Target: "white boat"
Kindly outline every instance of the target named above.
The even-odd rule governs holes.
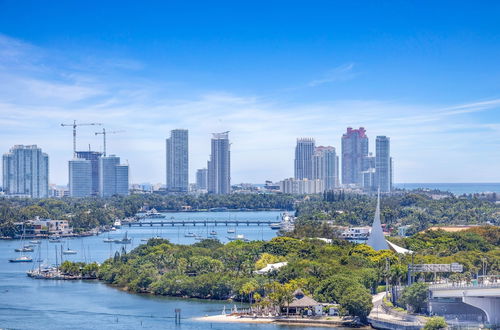
[[[235,233],[235,229],[233,228],[229,228],[228,230],[227,228],[227,233],[231,233],[234,234]]]
[[[21,248],[17,248],[16,247],[15,252],[33,252],[34,250],[31,246],[27,245],[26,245]]]
[[[271,229],[276,230],[281,229],[282,224],[280,223],[271,223],[270,226]]]
[[[39,240],[32,240],[28,242],[31,244],[41,244],[41,241]]]
[[[239,234],[235,236],[228,236],[227,239],[231,241],[235,241],[238,240],[246,242],[250,241],[246,238],[245,238],[243,234]]]
[[[197,237],[197,235],[191,232],[186,233],[184,236],[187,237]]]
[[[217,235],[217,232],[214,230],[213,229],[210,233],[210,235],[215,236]]]
[[[24,255],[22,256],[21,256],[17,258],[13,259],[9,259],[9,262],[17,263],[24,262],[32,262],[33,260],[32,258]]]
[[[121,239],[114,240],[115,243],[120,244],[130,244],[132,240],[133,239],[129,238],[128,239],[127,232],[125,232],[125,236]]]
[[[114,222],[113,227],[117,229],[120,228],[121,228],[122,224],[120,219],[116,219]]]
[[[61,242],[61,240],[59,236],[52,236],[49,238],[49,242],[52,243],[57,243]]]
[[[155,209],[153,208],[145,213],[144,216],[146,218],[164,218],[164,215],[160,213]]]
[[[103,242],[108,243],[112,243],[116,240],[110,238],[108,234],[108,237],[104,239],[103,238]]]
[[[77,254],[77,251],[73,250],[72,250],[68,247],[65,251],[64,249],[62,253],[65,255],[72,255]]]

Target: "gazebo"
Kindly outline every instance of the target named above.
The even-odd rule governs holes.
[[[321,304],[312,298],[306,295],[298,288],[293,294],[294,298],[292,302],[284,309],[288,308],[288,313],[290,314],[301,315],[306,309],[311,310],[315,315],[315,310],[318,306],[322,306]]]

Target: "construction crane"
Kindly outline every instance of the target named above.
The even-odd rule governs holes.
[[[96,135],[102,134],[103,136],[103,156],[106,157],[106,135],[109,134],[113,134],[125,132],[124,130],[114,131],[106,131],[104,127],[102,131],[103,132],[95,132],[95,136]]]
[[[103,125],[100,123],[76,123],[76,120],[74,120],[73,124],[63,124],[62,122],[61,126],[69,126],[73,127],[73,153],[74,153],[73,157],[76,158],[76,128],[79,126],[90,126]]]

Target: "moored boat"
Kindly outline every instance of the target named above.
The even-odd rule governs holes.
[[[24,255],[17,258],[11,259],[9,259],[9,262],[15,263],[26,262],[32,262],[33,260],[32,258]]]
[[[77,254],[77,251],[76,250],[72,250],[68,247],[67,249],[62,252],[65,255],[72,255]]]
[[[128,238],[127,232],[125,232],[125,236],[121,239],[114,240],[115,243],[120,244],[130,244],[132,240],[131,238]]]
[[[34,250],[31,246],[27,245],[26,245],[21,248],[17,248],[16,247],[15,252],[33,252]]]
[[[280,223],[271,223],[270,226],[271,229],[276,230],[281,229],[282,224]]]
[[[57,243],[61,242],[61,240],[59,236],[52,236],[49,238],[49,242],[52,243]]]
[[[246,242],[250,241],[246,238],[245,238],[243,234],[239,234],[235,236],[228,236],[227,239],[231,241],[236,241],[238,240]]]

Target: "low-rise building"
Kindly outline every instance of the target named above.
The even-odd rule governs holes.
[[[56,235],[59,236],[71,236],[73,233],[73,228],[69,224],[68,220],[62,220],[42,219],[36,218],[36,219],[15,223],[19,233],[24,232],[27,237],[39,237]]]
[[[324,188],[324,184],[323,180],[317,179],[312,180],[306,179],[299,179],[289,178],[280,182],[280,188],[281,192],[288,194],[316,194],[323,193],[325,189]]]

